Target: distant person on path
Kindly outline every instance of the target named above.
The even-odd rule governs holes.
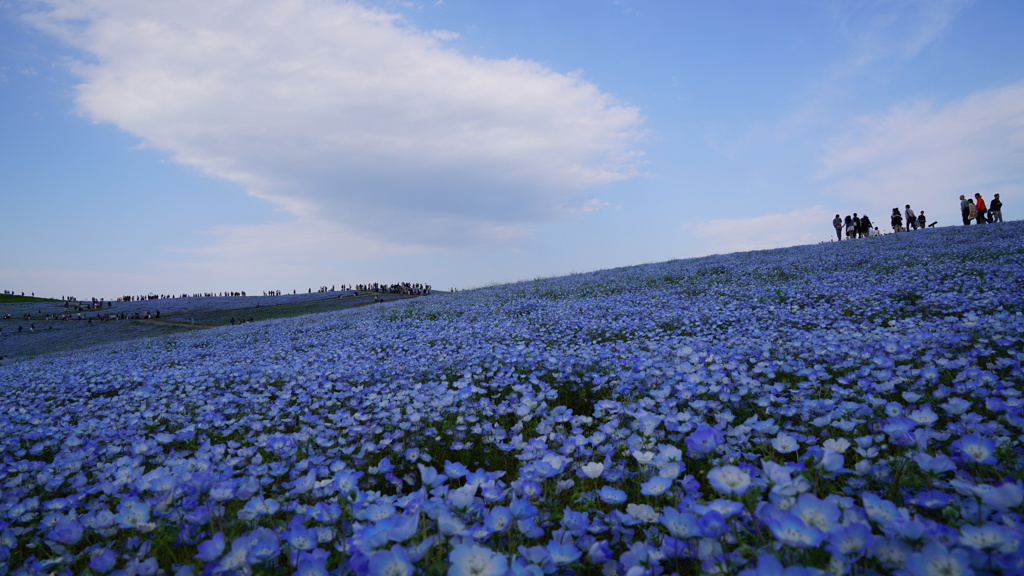
[[[925,229],[927,224],[927,219],[924,212],[922,210],[918,215],[917,224],[920,229]]]
[[[978,218],[978,212],[974,204],[973,200],[967,199],[968,205],[967,204],[968,209],[968,216],[965,224],[969,225],[971,220]]]
[[[903,219],[901,214],[898,208],[893,208],[891,219],[891,223],[894,233],[898,233],[903,231]]]
[[[905,211],[904,213],[906,221],[906,227],[909,232],[913,226],[913,229],[917,229],[917,219],[916,215],[914,211],[908,203],[905,207]]]
[[[833,221],[833,225],[835,229],[837,237],[837,241],[842,241],[842,230],[844,226],[843,219],[837,213]]]
[[[845,219],[846,234],[848,241],[854,237],[854,226],[852,217],[848,214]]]
[[[860,218],[857,213],[853,213],[853,226],[854,238],[858,238],[861,229]]]
[[[975,196],[975,202],[974,202],[977,214],[976,219],[976,224],[981,224],[986,223],[985,216],[987,209],[983,198],[980,193],[976,193]]]
[[[860,236],[864,238],[870,237],[870,234],[873,228],[873,226],[868,216],[866,215],[861,217]]]
[[[970,223],[968,203],[970,201],[966,199],[964,195],[960,195],[960,203],[961,207],[962,219],[964,225],[969,225]]]
[[[990,205],[989,213],[991,217],[990,222],[1003,222],[1001,211],[1002,203],[1000,199],[1000,195],[996,193]]]

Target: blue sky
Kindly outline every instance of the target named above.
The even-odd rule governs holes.
[[[352,283],[408,281],[462,288],[708,254],[821,242],[832,236],[834,214],[866,213],[885,230],[890,209],[909,203],[943,225],[957,225],[959,194],[1002,194],[1007,219],[1019,219],[1024,186],[1024,3],[1013,1],[744,2],[608,1],[425,2],[294,0],[136,2],[131,0],[17,0],[0,3],[0,283],[4,289],[49,296],[114,297],[124,294],[286,290]]]

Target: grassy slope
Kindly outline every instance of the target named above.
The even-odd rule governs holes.
[[[0,303],[30,303],[35,302],[42,303],[59,302],[61,300],[45,298],[40,298],[29,296],[25,296],[9,294],[0,294]]]
[[[147,311],[176,305],[180,308],[163,313],[160,320],[121,320],[105,322],[79,320],[62,322],[45,320],[46,314],[59,314],[63,312],[62,301],[37,299],[0,304],[0,316],[8,312],[14,318],[0,321],[0,356],[21,357],[54,352],[72,351],[100,345],[108,345],[131,340],[175,334],[217,326],[228,326],[232,318],[238,320],[251,318],[259,322],[365,306],[374,303],[374,294],[365,293],[358,296],[333,297],[311,300],[290,301],[257,307],[251,304],[240,305],[244,299],[203,298],[179,299],[175,301],[146,301],[135,303],[114,303],[113,308],[102,311],[115,313],[132,310]],[[387,301],[406,297],[385,294],[380,296]],[[53,303],[59,304],[39,307],[24,304]],[[29,321],[20,320],[23,313],[32,314]],[[96,311],[87,311],[85,317],[95,317]],[[28,330],[34,324],[34,331]],[[24,329],[19,333],[18,326]]]

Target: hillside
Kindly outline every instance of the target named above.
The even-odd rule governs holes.
[[[406,298],[395,294],[356,293],[349,291],[334,291],[273,296],[247,296],[181,297],[125,302],[105,302],[101,309],[93,309],[90,302],[83,302],[84,309],[65,308],[65,302],[57,300],[18,300],[13,303],[0,304],[0,314],[9,318],[0,320],[0,357],[16,358],[55,352],[65,352],[153,337],[168,336],[215,327],[231,326],[243,322],[261,322],[316,313],[361,307],[375,302],[375,297],[388,301]]]
[[[366,574],[444,573],[449,565],[485,573],[681,573],[774,574],[784,565],[858,573],[922,573],[929,563],[995,573],[1022,573],[1024,387],[1024,223],[995,226],[936,229],[878,238],[658,263],[122,343],[83,352],[4,361],[0,376],[10,409],[0,411],[0,517],[7,519],[0,561],[52,572],[156,567],[199,574],[237,571]]]

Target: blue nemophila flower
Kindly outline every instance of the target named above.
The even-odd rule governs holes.
[[[859,557],[866,553],[872,546],[874,538],[871,528],[868,524],[861,522],[854,522],[840,527],[829,534],[826,549],[831,553],[849,557]]]
[[[953,442],[951,446],[957,449],[959,454],[967,461],[982,464],[994,464],[997,462],[994,456],[995,448],[995,443],[994,439],[982,437],[976,434],[968,434]]]
[[[280,553],[280,543],[277,536],[272,530],[260,527],[254,530],[250,535],[250,543],[246,556],[246,563],[253,565],[261,564],[272,560],[278,557]]]
[[[645,495],[655,496],[659,496],[671,488],[674,479],[661,476],[654,476],[649,480],[641,484],[641,493]]]
[[[974,570],[970,567],[967,552],[961,549],[950,550],[939,542],[932,542],[925,545],[921,551],[911,554],[906,562],[906,567],[909,573],[914,576],[970,576],[974,574]]]
[[[323,524],[332,524],[341,516],[342,512],[340,505],[336,502],[328,502],[320,501],[313,505],[309,511],[310,517]]]
[[[986,505],[1001,511],[1004,511],[1018,508],[1024,501],[1024,488],[1020,483],[1012,482],[1005,482],[1001,484],[993,487],[989,487],[980,493],[981,500]]]
[[[513,521],[513,516],[511,511],[508,507],[502,506],[494,506],[487,514],[484,519],[484,526],[490,532],[499,533],[504,531]]]
[[[575,511],[568,507],[563,510],[563,516],[560,525],[573,534],[577,536],[582,536],[591,525],[590,519],[586,513]]]
[[[463,543],[455,546],[448,555],[449,565],[447,576],[503,576],[508,568],[508,561],[507,557],[477,544]]]
[[[318,538],[317,533],[314,529],[308,528],[296,516],[293,520],[289,528],[281,533],[281,537],[288,543],[293,550],[302,550],[306,551],[311,550],[318,544]]]
[[[207,562],[211,562],[219,558],[223,553],[226,545],[223,533],[217,532],[209,539],[200,543],[195,558]]]
[[[883,499],[869,492],[862,493],[862,500],[864,509],[870,519],[883,525],[894,525],[899,522],[909,521],[909,515],[905,509],[899,508],[891,502]]]
[[[912,411],[907,415],[909,419],[919,425],[926,426],[930,426],[938,420],[938,415],[934,412],[930,406],[927,405]]]
[[[724,517],[728,518],[740,513],[744,510],[744,506],[742,502],[732,500],[728,500],[719,498],[708,502],[706,505],[694,504],[689,508],[698,514],[705,514],[710,511],[716,511]]]
[[[118,512],[114,515],[114,519],[121,528],[134,528],[141,527],[150,521],[151,504],[134,497],[129,497],[121,500],[117,508]]]
[[[305,551],[301,551],[297,554],[293,576],[328,576],[327,565],[328,553],[318,548],[309,552]]]
[[[454,515],[446,509],[440,511],[439,515],[436,519],[439,531],[446,536],[453,536],[462,535],[467,532],[467,528],[465,522],[460,518]]]
[[[417,464],[421,477],[422,485],[428,488],[433,488],[441,485],[445,483],[447,479],[446,475],[437,473],[437,470],[430,466],[426,466],[422,464]]]
[[[521,498],[513,497],[510,503],[509,508],[514,518],[519,519],[524,519],[531,518],[537,515],[539,512],[538,508],[525,498]]]
[[[697,522],[697,516],[690,512],[684,512],[671,507],[666,507],[662,509],[659,521],[669,532],[674,538],[683,539],[700,536],[701,532]]]
[[[260,496],[254,496],[247,501],[243,508],[239,510],[237,514],[239,519],[246,520],[252,520],[262,516],[272,515],[282,508],[279,503],[273,499]]]
[[[468,468],[460,462],[452,462],[446,460],[444,464],[444,470],[446,475],[450,478],[461,478],[470,472]]]
[[[787,512],[797,516],[808,525],[816,528],[826,534],[835,529],[838,525],[841,513],[836,502],[830,499],[820,499],[810,493],[804,493],[799,496],[796,502]]]
[[[728,525],[723,515],[716,510],[711,509],[697,519],[697,525],[702,535],[711,538],[718,538],[727,531]]]
[[[73,545],[78,543],[82,538],[84,531],[83,525],[75,518],[65,518],[58,522],[47,534],[47,538],[64,545]]]
[[[764,522],[778,541],[789,546],[800,548],[816,547],[822,542],[824,535],[818,528],[808,525],[802,519],[792,514],[775,512],[762,518]]]
[[[401,545],[396,544],[387,550],[377,551],[372,553],[369,558],[368,571],[368,576],[408,576],[412,574],[414,569],[407,552]]]
[[[616,488],[605,485],[598,492],[599,497],[604,503],[615,505],[623,503],[627,500],[627,496],[625,492]]]
[[[956,465],[950,458],[942,454],[933,456],[923,452],[916,452],[911,458],[926,472],[940,474],[956,470]]]
[[[939,509],[944,507],[950,503],[952,499],[950,495],[938,490],[933,489],[917,493],[912,497],[911,502],[919,506],[929,509]]]
[[[1007,553],[1017,552],[1023,535],[1007,526],[989,523],[981,526],[965,525],[960,528],[960,543],[976,550],[990,551],[998,549]]]
[[[758,557],[757,566],[746,569],[739,573],[739,576],[820,576],[822,572],[813,568],[809,568],[801,566],[795,566],[783,567],[782,563],[776,558],[769,554],[764,554]]]
[[[556,565],[562,565],[569,564],[576,561],[581,557],[582,553],[571,541],[566,543],[551,540],[546,547],[549,560]]]
[[[110,572],[116,564],[117,558],[117,554],[111,549],[107,548],[103,548],[90,559],[89,566],[92,569],[103,574]]]
[[[694,457],[710,453],[720,444],[724,441],[724,434],[716,428],[711,427],[705,424],[701,424],[698,428],[685,439],[690,456]]]
[[[588,549],[587,556],[588,561],[594,564],[601,565],[613,559],[613,553],[608,542],[605,540],[599,540],[592,543]]]

